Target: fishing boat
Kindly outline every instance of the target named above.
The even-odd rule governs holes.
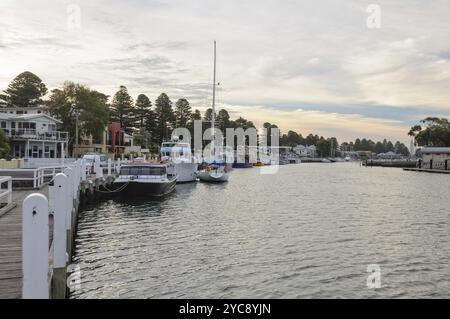
[[[179,142],[177,138],[172,138],[171,142],[164,142],[162,143],[160,152],[162,160],[169,160],[173,162],[175,167],[175,172],[178,176],[177,183],[185,183],[192,182],[196,181],[198,172],[198,166],[192,154],[190,143],[183,142]]]
[[[118,177],[114,180],[113,184],[114,188],[113,192],[116,193],[134,195],[143,195],[151,197],[161,197],[169,194],[175,190],[177,179],[177,177],[173,163],[167,162],[152,163],[148,162],[139,162],[121,165]]]
[[[216,41],[214,41],[214,62],[213,85],[213,96],[212,105],[211,126],[212,130],[211,147],[211,155],[205,160],[209,164],[202,170],[198,174],[200,181],[207,182],[213,182],[218,183],[223,182],[227,182],[229,178],[227,158],[227,148],[224,149],[222,144],[221,146],[217,145],[217,140],[215,134],[215,118],[216,114],[215,110],[216,88]]]

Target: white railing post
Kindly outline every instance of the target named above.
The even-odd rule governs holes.
[[[58,173],[54,178],[53,186],[49,186],[50,209],[54,216],[53,229],[53,275],[52,298],[62,299],[66,297],[66,267],[68,259],[67,250],[67,233],[66,229],[67,207],[65,200],[67,196],[68,178],[64,173]]]
[[[120,172],[121,163],[121,159],[119,158],[117,159],[116,168],[116,173],[119,174]]]
[[[8,205],[12,203],[12,178],[10,177],[8,181],[8,195],[7,199],[8,201]]]
[[[95,170],[96,178],[102,178],[103,176],[103,171],[101,170],[103,170],[100,163],[100,159],[97,157],[96,156],[94,164]]]
[[[48,254],[49,250],[49,211],[48,200],[44,195],[35,193],[26,197],[23,203],[22,213],[23,217],[22,224],[22,272],[23,276],[22,295],[22,299],[49,299],[49,284],[48,280],[49,264]]]
[[[69,231],[71,230],[72,210],[73,206],[73,189],[72,191],[73,185],[72,179],[73,177],[73,170],[69,167],[67,167],[64,171],[64,173],[67,177],[67,189],[66,194],[64,198],[64,202],[66,203],[66,230]]]
[[[54,224],[53,228],[54,236],[54,258],[53,260],[54,268],[61,268],[66,266],[66,219],[67,215],[66,212],[67,206],[66,208],[65,198],[67,195],[68,179],[66,175],[62,173],[59,173],[55,176],[53,184],[55,185],[49,187],[50,206],[54,217]]]
[[[111,158],[108,158],[108,176],[109,176],[113,175],[111,174],[112,170],[111,167],[112,163]]]
[[[86,170],[86,161],[87,160],[83,159],[81,161],[81,179],[82,181],[86,181],[87,177]]]
[[[34,169],[33,172],[33,188],[37,188],[37,169]]]

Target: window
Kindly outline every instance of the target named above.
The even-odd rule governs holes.
[[[0,124],[0,128],[5,129],[6,127],[6,121],[1,121]]]

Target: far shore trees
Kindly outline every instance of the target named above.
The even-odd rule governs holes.
[[[50,98],[47,104],[49,113],[63,122],[60,130],[69,132],[69,149],[72,150],[75,142],[76,120],[76,114],[79,113],[79,137],[83,136],[91,136],[95,139],[100,139],[109,120],[109,112],[107,104],[108,97],[104,94],[88,88],[82,85],[70,82],[66,82],[62,88],[52,90]]]
[[[40,78],[31,72],[25,71],[12,80],[8,87],[3,94],[0,94],[0,106],[7,107],[31,107],[40,106],[43,102],[42,97],[47,94],[47,88]]]

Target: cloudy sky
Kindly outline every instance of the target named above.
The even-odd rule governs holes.
[[[219,106],[228,109],[233,117],[243,116],[259,124],[267,121],[278,124],[283,131],[291,129],[307,134],[311,132],[328,136],[335,135],[342,141],[357,137],[388,138],[408,142],[407,132],[410,125],[429,115],[450,116],[450,0],[423,1],[417,0],[236,0],[218,1],[196,0],[108,0],[73,1],[57,0],[0,0],[0,90],[4,89],[15,76],[26,69],[40,76],[51,90],[67,80],[82,83],[112,96],[120,85],[126,85],[133,96],[143,92],[153,100],[163,91],[174,101],[182,96],[188,98],[194,107],[204,110],[211,102],[213,40],[218,40],[218,78],[220,85],[218,96]],[[372,13],[366,11],[370,4],[377,4],[381,10],[381,28],[368,28],[367,20]]]

